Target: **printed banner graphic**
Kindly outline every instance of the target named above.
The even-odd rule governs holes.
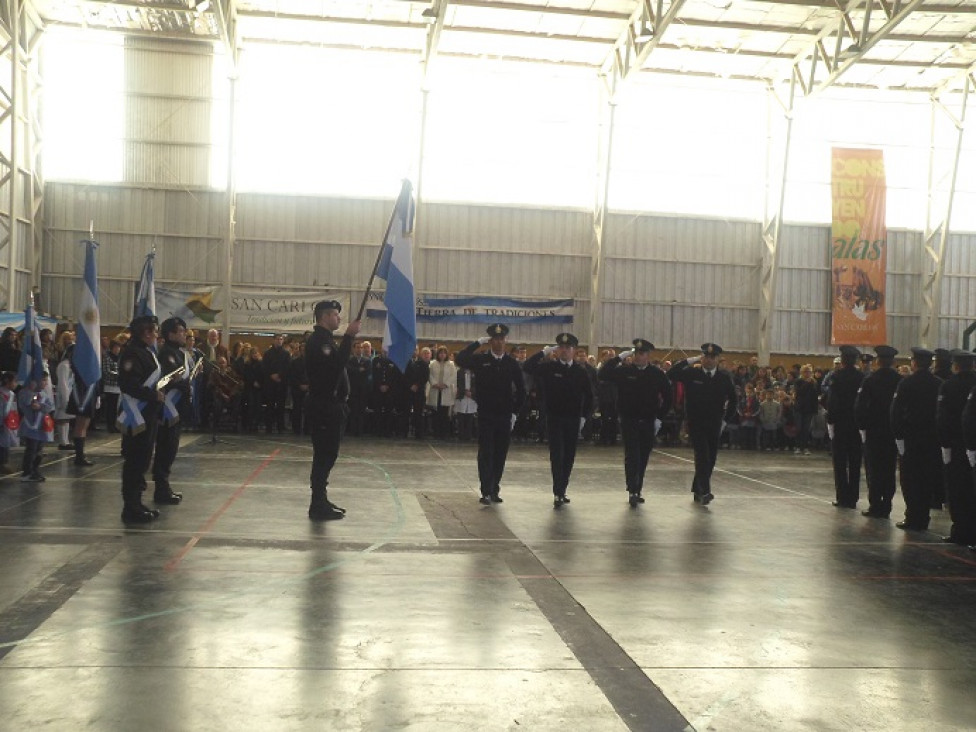
[[[418,322],[435,323],[490,323],[501,322],[511,325],[536,323],[557,324],[573,323],[575,312],[573,299],[545,300],[527,300],[496,297],[470,297],[456,298],[427,297],[416,299],[416,318]],[[385,318],[385,309],[381,294],[370,293],[366,311],[368,318]]]
[[[886,182],[882,150],[832,148],[832,242],[831,246],[832,292],[831,308],[832,314],[831,343],[835,345],[880,345],[886,343],[885,281],[886,277]]]
[[[234,288],[228,304],[223,286],[199,287],[189,290],[157,287],[155,291],[157,313],[160,323],[168,317],[177,316],[183,318],[189,327],[203,330],[223,327],[225,308],[230,310],[232,332],[269,332],[300,333],[313,330],[313,306],[321,300],[334,299],[342,303],[343,313],[348,313],[349,295],[332,293],[325,291],[283,291]]]

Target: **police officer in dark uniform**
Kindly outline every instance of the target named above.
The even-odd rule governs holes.
[[[950,349],[936,348],[934,351],[934,362],[932,368],[934,374],[943,381],[947,381],[953,375],[952,368],[952,358]]]
[[[865,378],[872,373],[872,365],[875,359],[875,355],[870,353],[863,353],[859,356],[860,362],[860,369]]]
[[[477,387],[478,439],[478,469],[482,504],[500,503],[500,481],[504,472],[514,420],[525,400],[525,388],[521,369],[515,359],[506,352],[506,339],[509,329],[505,324],[497,323],[488,327],[486,335],[465,347],[456,357],[457,367],[472,370]],[[489,351],[476,353],[482,345],[489,345]]]
[[[896,490],[896,475],[898,454],[891,428],[890,409],[894,394],[901,378],[893,366],[897,350],[887,344],[875,348],[877,359],[877,368],[863,380],[855,400],[854,411],[856,425],[862,438],[866,472],[870,477],[868,483],[869,508],[861,513],[866,516],[876,518],[889,518],[891,510],[891,503]]]
[[[146,487],[145,473],[151,463],[164,395],[155,388],[161,374],[160,365],[153,350],[156,341],[157,323],[155,316],[138,316],[129,325],[131,337],[120,355],[119,382],[122,404],[118,423],[122,434],[122,488],[123,508],[121,516],[124,523],[148,523],[158,517],[160,511],[143,506],[142,494]]]
[[[182,350],[186,340],[186,322],[178,317],[171,317],[162,322],[160,329],[164,342],[157,355],[163,377],[183,367],[183,374],[169,382],[163,391],[164,399],[157,432],[154,457],[152,465],[152,474],[155,485],[154,500],[155,504],[174,505],[181,502],[183,495],[172,491],[169,480],[172,465],[178,453],[182,421],[188,418],[191,410],[189,373],[190,369],[189,355]]]
[[[845,345],[840,347],[841,365],[832,381],[826,404],[828,430],[831,441],[831,450],[835,487],[835,500],[831,504],[837,507],[855,509],[858,500],[862,458],[862,445],[854,417],[854,407],[858,392],[865,377],[862,371],[856,368],[860,352],[856,347]]]
[[[343,401],[339,394],[340,382],[346,383],[345,370],[351,352],[353,339],[360,330],[360,320],[349,322],[340,345],[336,343],[333,334],[341,322],[341,303],[334,300],[318,302],[314,309],[315,327],[306,344],[306,367],[308,376],[309,392],[306,402],[306,417],[310,424],[313,455],[310,477],[311,497],[308,515],[311,520],[334,520],[343,518],[346,511],[329,501],[327,492],[328,478],[337,459],[345,417]]]
[[[719,355],[723,352],[721,347],[713,343],[706,343],[701,346],[702,355],[680,360],[666,373],[672,383],[683,382],[685,391],[685,408],[689,433],[695,455],[695,475],[692,486],[695,501],[707,506],[714,498],[710,482],[717,458],[719,440],[724,426],[737,412],[737,398],[733,381],[730,374],[717,366]],[[701,362],[701,368],[694,368],[695,364]]]
[[[402,375],[396,365],[381,351],[372,361],[372,381],[375,427],[377,436],[384,437],[390,437],[393,433],[396,410],[396,395]]]
[[[646,468],[654,443],[661,416],[667,414],[672,402],[672,391],[670,382],[663,371],[649,362],[653,344],[643,338],[633,340],[633,350],[624,352],[604,363],[599,372],[600,381],[616,385],[624,450],[624,462],[626,482],[630,506],[634,507],[643,502],[642,489]],[[633,356],[633,364],[621,365],[629,356]]]
[[[964,442],[967,452],[967,459],[973,471],[974,480],[976,480],[976,386],[970,392],[966,404],[964,408],[962,421]]]
[[[946,542],[967,545],[976,544],[976,489],[974,485],[972,467],[968,461],[963,433],[962,415],[967,399],[976,385],[976,373],[974,369],[974,353],[960,349],[951,351],[954,375],[941,384],[939,393],[936,420],[944,467],[946,500],[952,522],[950,534],[942,539]]]
[[[534,377],[537,385],[541,385],[543,391],[549,442],[550,463],[553,480],[554,508],[559,508],[562,504],[571,502],[566,493],[575,460],[578,436],[586,419],[592,412],[594,396],[589,376],[582,366],[573,359],[578,340],[572,333],[559,333],[555,340],[556,346],[548,346],[528,359],[523,368]],[[542,360],[554,352],[556,359],[547,361]]]
[[[288,351],[284,346],[284,334],[275,334],[272,345],[264,353],[261,365],[264,370],[264,392],[267,407],[265,411],[265,421],[267,434],[271,434],[274,427],[280,435],[284,430],[284,422],[285,404],[287,392],[287,374],[291,357]]]
[[[937,433],[936,416],[939,389],[942,382],[930,369],[933,357],[933,351],[914,346],[911,366],[914,372],[900,381],[896,389],[891,405],[891,427],[897,450],[901,456],[900,482],[906,506],[905,519],[895,524],[899,529],[925,531],[929,526],[932,495],[937,486],[941,494],[942,466]]]
[[[407,365],[402,384],[402,407],[403,413],[399,417],[400,422],[398,429],[404,437],[408,437],[411,424],[412,423],[415,439],[422,439],[426,438],[426,400],[430,371],[431,348],[425,347],[417,351]]]
[[[362,354],[362,343],[357,341],[353,347],[353,353],[346,367],[350,385],[349,406],[350,411],[348,429],[348,433],[357,437],[362,435],[365,424],[367,404],[369,400],[370,392],[371,360]]]

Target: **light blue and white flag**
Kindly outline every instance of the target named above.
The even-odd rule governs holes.
[[[86,246],[84,272],[76,332],[76,344],[71,354],[72,365],[75,375],[75,396],[79,410],[86,410],[94,397],[101,375],[100,321],[95,251],[99,244],[92,240],[84,240],[82,243]]]
[[[39,329],[33,305],[31,302],[25,310],[25,322],[23,334],[23,348],[18,366],[17,379],[18,383],[25,384],[31,381],[39,382],[44,374],[44,361]]]
[[[133,318],[148,315],[153,316],[157,315],[154,279],[154,265],[155,251],[151,251],[147,256],[137,285],[133,313]]]
[[[386,289],[384,297],[387,313],[383,344],[389,358],[403,373],[416,347],[416,316],[412,261],[412,235],[414,215],[414,205],[411,182],[405,179],[397,201],[391,226],[381,253],[376,275],[386,281]]]

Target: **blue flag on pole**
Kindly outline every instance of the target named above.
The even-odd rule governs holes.
[[[411,181],[404,180],[395,208],[392,224],[381,253],[377,276],[387,281],[384,299],[387,313],[383,344],[391,361],[404,373],[416,347],[416,316],[412,261],[412,236],[414,213]]]
[[[40,339],[39,327],[36,318],[33,303],[30,303],[25,310],[25,321],[23,333],[23,348],[18,366],[17,379],[18,383],[25,384],[31,381],[39,382],[44,374],[44,363],[42,347]]]
[[[79,410],[86,410],[94,397],[101,373],[100,320],[95,252],[98,245],[94,240],[84,240],[85,250],[84,276],[79,306],[78,323],[76,330],[76,344],[71,356],[71,361],[75,374],[75,396]]]
[[[133,314],[133,318],[148,315],[152,316],[156,315],[156,303],[154,283],[154,266],[155,250],[147,255],[137,286]]]

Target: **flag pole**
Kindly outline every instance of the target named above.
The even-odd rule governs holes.
[[[385,245],[388,239],[396,218],[397,208],[402,192],[401,187],[401,193],[397,196],[386,231],[382,240],[379,253],[378,254],[371,274],[357,315],[356,320],[361,320],[364,311],[366,306],[368,297],[377,273],[383,254]]]

